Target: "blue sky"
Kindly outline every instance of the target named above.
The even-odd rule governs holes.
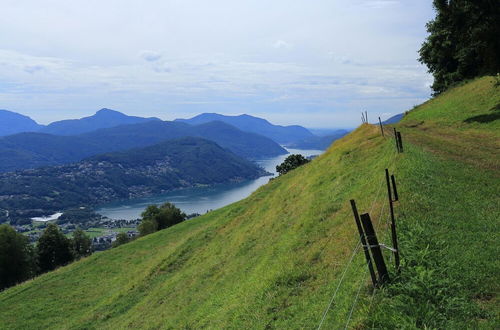
[[[63,119],[87,116],[104,107],[115,109],[131,115],[159,117],[166,120],[190,117],[202,112],[216,112],[231,115],[245,113],[264,117],[277,124],[299,124],[309,127],[352,127],[360,124],[360,110],[367,110],[372,119],[397,114],[429,98],[432,78],[417,60],[417,52],[426,35],[425,23],[433,17],[431,1],[397,0],[172,0],[43,0],[1,0],[0,5],[0,107],[28,115],[42,123]]]

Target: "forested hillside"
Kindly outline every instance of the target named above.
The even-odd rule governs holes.
[[[266,173],[254,164],[233,154],[213,142],[198,138],[184,138],[169,141],[149,147],[122,152],[112,153],[95,156],[73,164],[0,174],[0,207],[3,211],[0,215],[0,222],[10,221],[12,224],[30,222],[30,217],[45,216],[71,208],[92,206],[115,200],[144,196],[189,187],[241,181],[256,178]]]

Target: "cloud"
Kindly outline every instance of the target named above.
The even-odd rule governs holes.
[[[370,8],[379,9],[400,4],[400,1],[394,0],[366,0],[361,3],[361,6]]]
[[[219,0],[208,2],[193,0],[174,1],[150,0],[147,6],[134,0],[119,0],[76,2],[54,0],[44,3],[25,0],[0,1],[0,30],[9,32],[0,35],[0,106],[24,113],[44,122],[43,116],[60,119],[87,115],[106,105],[136,115],[175,118],[186,112],[259,112],[281,124],[291,124],[300,118],[310,126],[323,125],[322,117],[357,123],[360,108],[372,111],[399,113],[430,96],[429,82],[433,79],[417,61],[417,52],[426,35],[425,24],[433,15],[431,1],[347,0],[317,0],[312,7],[310,0],[241,1]]]
[[[24,67],[24,71],[25,71],[31,74],[36,73],[36,72],[44,70],[44,67],[41,65],[28,65]]]
[[[283,40],[277,40],[272,44],[273,48],[278,49],[289,49],[293,46],[291,44]]]
[[[155,62],[161,59],[162,55],[160,53],[153,51],[147,50],[143,50],[145,51],[141,51],[140,56],[143,59],[149,62]]]

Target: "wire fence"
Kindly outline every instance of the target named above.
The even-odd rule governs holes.
[[[359,252],[362,245],[359,241],[352,250],[351,255],[348,261],[345,265],[337,285],[321,317],[319,324],[317,328],[318,330],[322,328],[329,312],[334,305],[335,307],[335,300],[341,288],[348,270],[356,256]],[[361,291],[366,282],[366,277],[362,277],[357,283],[357,289],[352,303],[349,309],[346,320],[344,323],[344,329],[348,329],[350,323],[356,309]],[[389,216],[386,212],[386,203],[383,203],[376,222],[376,227],[379,228],[384,225],[387,230],[382,231],[385,240],[390,236],[390,221]],[[385,180],[381,179],[374,198],[372,202],[368,213],[372,213],[381,195],[381,189]],[[393,165],[394,160],[400,151],[399,146],[396,152],[393,151],[388,161],[387,168]],[[369,308],[370,309],[374,300],[375,290],[372,291]],[[327,241],[321,253],[323,253],[327,245],[332,239],[333,235],[331,235]],[[393,149],[389,149],[383,154],[384,159],[389,152]],[[385,138],[383,126],[381,123],[382,136]],[[392,135],[390,129],[385,131],[390,133],[386,136],[389,137]],[[386,216],[387,222],[383,221],[384,216]],[[390,255],[392,261],[392,252]],[[371,263],[371,258],[369,262]]]

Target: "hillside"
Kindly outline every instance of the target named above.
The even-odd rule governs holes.
[[[300,141],[314,136],[311,132],[302,126],[296,125],[287,126],[275,125],[264,119],[244,114],[243,115],[231,116],[223,115],[215,113],[204,113],[189,119],[176,119],[176,121],[187,123],[193,125],[197,125],[204,124],[215,121],[220,121],[238,128],[243,131],[249,132],[265,136],[283,145]]]
[[[6,110],[0,110],[0,136],[10,135],[22,132],[27,132],[36,131],[40,130],[43,126],[38,124],[34,120],[27,116],[22,115],[15,112],[10,111]]]
[[[500,92],[492,78],[486,77],[449,91],[411,111],[397,126],[402,132],[405,152],[397,155],[392,136],[381,137],[379,127],[365,124],[332,145],[324,154],[300,168],[273,180],[244,200],[111,250],[90,257],[0,293],[0,316],[7,328],[78,328],[101,329],[132,328],[253,328],[262,329],[345,328],[497,328],[499,320],[499,243],[498,110]],[[388,251],[384,251],[392,280],[384,289],[372,292],[363,254],[356,247],[359,240],[349,204],[349,199],[355,199],[361,212],[369,212],[375,224],[381,242],[390,243],[387,225],[388,216],[384,172],[385,167],[395,174],[400,197],[396,210],[402,262],[401,274],[394,273]]]
[[[22,133],[0,138],[0,172],[14,171],[16,170],[71,163],[98,154],[148,146],[170,139],[175,139],[190,136],[204,138],[212,141],[240,156],[247,158],[263,158],[286,154],[286,150],[270,139],[256,134],[245,132],[222,122],[214,122],[197,126],[193,126],[182,123],[153,120],[148,122],[102,129],[75,136],[60,136],[42,133]]]
[[[72,208],[90,206],[115,200],[139,197],[170,191],[176,189],[204,185],[209,185],[254,179],[267,173],[251,162],[239,157],[210,141],[197,138],[184,138],[176,140],[171,140],[149,147],[121,152],[98,155],[73,164],[0,174],[0,208],[8,213],[7,218],[2,211],[0,223],[9,220],[12,224],[32,217],[49,215]]]
[[[155,120],[159,121],[161,119],[155,118],[145,118],[133,116],[129,116],[114,110],[103,108],[91,116],[78,119],[63,120],[54,122],[40,129],[40,132],[56,135],[77,135],[97,130],[97,129],[114,127],[122,125],[127,125],[140,123]]]

